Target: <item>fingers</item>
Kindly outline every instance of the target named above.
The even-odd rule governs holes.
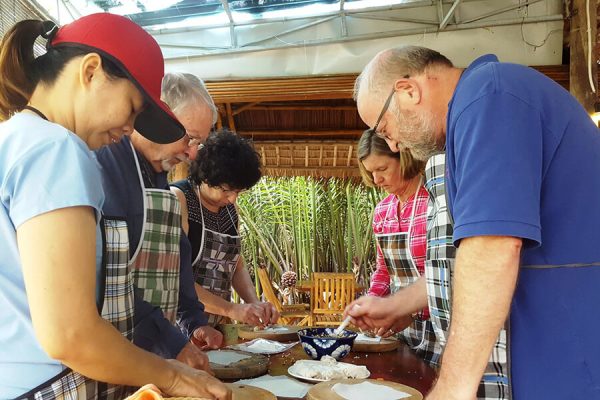
[[[392,336],[396,334],[395,330],[391,329],[381,328],[380,327],[377,331],[376,335],[381,337],[382,338],[386,338]]]
[[[346,318],[349,314],[350,310],[352,310],[357,303],[358,305],[358,300],[354,300],[347,306],[346,307],[343,313],[343,317]]]
[[[203,326],[196,329],[193,334],[195,344],[202,350],[212,349],[216,349],[220,348],[223,342],[223,337],[222,333],[215,329],[209,326]]]
[[[270,303],[260,303],[259,305],[261,309],[262,313],[262,321],[264,325],[268,325],[271,324],[272,314],[272,309]]]
[[[271,309],[271,324],[275,324],[278,322],[280,315],[280,314],[273,304],[269,303],[268,303]]]
[[[207,355],[205,354],[192,343],[188,342],[184,347],[177,356],[176,359],[181,362],[188,365],[193,368],[206,371],[210,371],[209,361]]]
[[[221,347],[223,343],[223,336],[221,332],[215,330],[215,332],[212,336],[211,334],[209,338],[207,341],[207,343],[211,349],[217,349]]]
[[[250,319],[249,319],[248,323],[258,326],[264,326],[266,325],[265,321],[266,321],[263,317],[263,309],[255,304],[248,304],[249,311],[249,315]]]

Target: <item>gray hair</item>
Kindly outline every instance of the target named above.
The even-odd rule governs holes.
[[[357,78],[355,82],[353,98],[356,100],[361,89],[367,89],[370,94],[387,93],[395,80],[404,77],[419,75],[425,72],[429,67],[436,66],[453,67],[452,62],[443,55],[436,51],[428,48],[416,46],[403,46],[386,50],[379,53],[370,61]],[[367,87],[362,87],[364,83]]]
[[[212,121],[213,125],[217,122],[218,114],[217,108],[204,83],[201,79],[194,75],[189,73],[166,73],[162,81],[161,96],[162,100],[170,107],[174,113],[192,104],[199,102],[207,105],[211,111],[212,115]]]

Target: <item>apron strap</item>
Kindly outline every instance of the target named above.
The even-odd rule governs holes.
[[[130,140],[130,145],[133,155],[136,166],[142,196],[143,204],[142,230],[138,243],[137,247],[130,259],[130,262],[133,262],[136,258],[141,250],[143,242],[144,232],[144,228],[146,223],[147,213],[147,199],[145,193],[145,187],[139,161],[134,147]]]

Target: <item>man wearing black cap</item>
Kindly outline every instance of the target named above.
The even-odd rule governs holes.
[[[180,162],[195,158],[198,144],[206,137],[215,120],[216,109],[204,87],[199,79],[176,79],[168,73],[163,82],[162,95],[186,129],[186,136],[170,144],[159,144],[151,141],[136,132],[119,142],[98,151],[97,158],[102,166],[103,184],[106,193],[105,214],[126,219],[130,238],[130,265],[133,272],[136,295],[134,342],[141,347],[167,358],[175,358],[197,368],[208,369],[207,357],[192,343],[192,339],[203,349],[220,347],[222,340],[221,333],[208,326],[203,304],[198,301],[193,285],[191,265],[191,248],[186,236],[181,234],[179,204],[177,199],[168,189],[167,172]],[[176,90],[181,96],[173,96],[173,84],[184,85]],[[179,329],[172,324],[179,323]]]

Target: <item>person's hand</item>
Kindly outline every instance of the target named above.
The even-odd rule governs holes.
[[[271,303],[265,302],[256,303],[235,304],[230,317],[234,320],[251,325],[264,327],[265,326],[276,323],[279,318],[279,313]]]
[[[166,360],[174,370],[175,375],[168,387],[160,388],[164,393],[173,397],[197,397],[215,400],[232,400],[232,393],[230,389],[220,381],[204,371],[192,368],[176,360]]]
[[[223,342],[223,336],[221,332],[215,329],[210,326],[203,326],[194,330],[192,340],[194,344],[202,350],[212,349],[216,349],[220,348]]]
[[[390,328],[379,328],[375,330],[375,335],[382,338],[386,338],[394,335],[404,330],[413,323],[413,318],[410,316],[400,316]]]
[[[209,363],[208,356],[204,353],[197,347],[192,342],[188,342],[183,348],[175,359],[193,368],[210,372],[210,368]]]
[[[411,319],[410,316],[397,315],[398,308],[394,301],[395,297],[388,297],[364,296],[349,304],[344,311],[344,317],[351,316],[351,322],[355,325],[364,330],[372,330],[376,332],[396,331],[402,327],[407,322],[406,318]]]

